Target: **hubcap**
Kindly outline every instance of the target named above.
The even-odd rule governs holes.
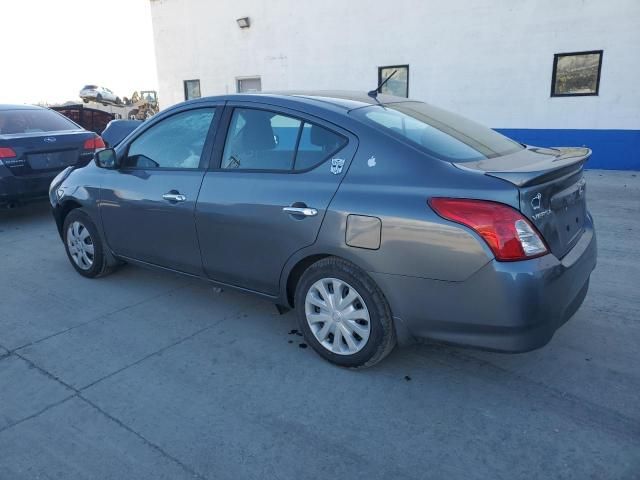
[[[67,245],[69,253],[76,265],[83,270],[88,270],[92,267],[94,259],[94,246],[93,241],[86,227],[78,221],[75,221],[69,225],[67,232]]]
[[[370,316],[364,301],[358,292],[346,282],[335,278],[324,278],[314,283],[307,293],[305,301],[305,309],[306,319],[313,334],[323,347],[335,354],[346,355],[352,355],[363,349],[367,343],[370,333]]]

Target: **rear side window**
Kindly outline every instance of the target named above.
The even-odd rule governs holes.
[[[62,115],[51,110],[43,109],[27,109],[23,110],[14,110],[0,111],[0,134],[8,135],[71,130],[76,130],[80,128],[75,124]]]
[[[225,169],[236,169],[276,171],[306,170],[323,162],[331,155],[348,143],[345,138],[325,128],[285,115],[270,111],[235,108],[229,127],[221,167]]]
[[[343,147],[347,143],[345,138],[325,128],[309,123],[305,123],[303,127],[295,162],[295,170],[306,170],[324,161]]]
[[[195,169],[200,167],[203,148],[207,138],[210,126],[215,114],[215,108],[203,108],[176,114],[163,120],[147,130],[131,143],[125,162],[125,167],[144,169],[164,168],[181,169]]]
[[[248,109],[235,109],[231,121],[223,155],[222,169],[231,169],[290,170],[293,165],[298,133],[301,124],[300,120],[268,111]]]
[[[352,114],[363,121],[417,146],[436,158],[457,162],[471,161],[502,156],[524,149],[522,145],[490,129],[465,118],[435,107],[419,102],[403,102],[398,103],[366,107],[354,110]]]

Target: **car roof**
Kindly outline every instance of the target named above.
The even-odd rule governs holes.
[[[33,105],[7,104],[0,104],[0,111],[17,110],[35,110],[44,109],[44,107],[37,106]]]
[[[404,102],[411,101],[410,99],[383,94],[378,94],[376,98],[369,96],[366,92],[352,91],[326,90],[315,90],[313,91],[285,91],[246,93],[233,94],[209,97],[203,97],[203,99],[234,101],[253,101],[264,103],[275,100],[279,103],[304,104],[313,104],[314,106],[328,108],[335,110],[341,110],[345,113],[355,109],[373,105]]]

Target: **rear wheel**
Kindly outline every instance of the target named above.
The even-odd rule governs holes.
[[[81,209],[74,209],[69,213],[65,219],[63,227],[63,233],[65,249],[70,262],[77,272],[86,277],[93,278],[101,276],[109,273],[111,269],[107,263],[104,253],[104,248],[96,227],[87,213]]]
[[[354,265],[342,259],[329,257],[312,265],[305,271],[296,288],[295,302],[299,326],[309,344],[323,357],[331,362],[341,366],[355,368],[372,366],[384,358],[393,348],[396,342],[396,338],[390,309],[384,296],[373,280],[363,271]]]

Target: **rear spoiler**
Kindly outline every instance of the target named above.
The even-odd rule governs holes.
[[[469,163],[453,163],[457,167],[464,170],[480,173],[507,181],[519,187],[543,183],[564,176],[571,175],[580,171],[593,152],[587,148],[558,147],[551,149],[546,148],[528,147],[529,151],[542,154],[533,162],[527,162],[520,166],[517,162],[511,162],[510,156],[485,160]]]

